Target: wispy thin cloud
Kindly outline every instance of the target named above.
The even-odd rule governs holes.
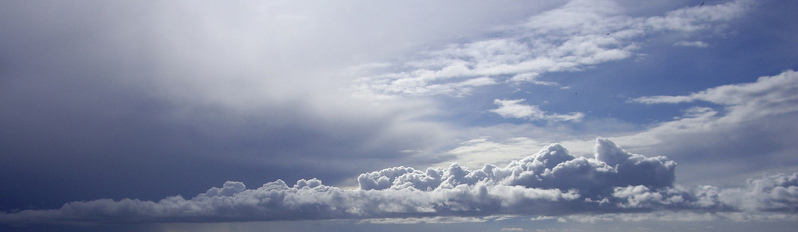
[[[584,117],[584,113],[578,112],[574,112],[566,114],[547,113],[543,111],[536,105],[532,105],[522,104],[526,99],[504,100],[495,99],[494,103],[500,107],[489,111],[506,118],[514,118],[525,119],[533,121],[539,120],[548,121],[579,121]]]
[[[705,48],[709,46],[710,45],[702,41],[680,41],[675,43],[674,42],[674,46],[687,47],[692,47]]]
[[[791,70],[787,70],[778,75],[761,77],[756,82],[739,84],[723,85],[687,95],[669,96],[654,96],[637,98],[632,100],[634,102],[649,104],[661,104],[666,103],[670,104],[683,103],[698,101],[708,102],[728,107],[730,111],[728,116],[741,117],[758,117],[798,111],[798,72]]]
[[[543,85],[552,85],[556,82],[536,81],[537,76],[547,73],[580,70],[589,66],[631,57],[639,47],[639,38],[664,31],[679,31],[687,33],[715,28],[730,20],[741,16],[752,5],[751,1],[743,0],[718,5],[685,8],[669,12],[663,16],[645,17],[630,17],[621,14],[621,6],[610,2],[572,1],[561,8],[549,11],[529,18],[526,22],[503,28],[501,37],[460,44],[452,44],[444,48],[423,53],[420,57],[401,63],[393,64],[402,71],[369,75],[355,81],[356,90],[362,95],[457,95],[469,91],[456,88],[440,88],[447,85],[476,77],[490,77],[502,82],[531,82]],[[702,41],[685,44],[692,46],[704,46]]]

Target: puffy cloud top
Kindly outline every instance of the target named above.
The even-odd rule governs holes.
[[[697,209],[712,211],[742,211],[746,212],[769,211],[794,212],[798,205],[798,174],[772,176],[750,181],[745,188],[726,189],[704,186],[691,190],[674,185],[676,163],[664,157],[649,157],[628,153],[609,140],[600,138],[596,140],[595,157],[575,157],[559,144],[552,144],[534,154],[501,167],[489,164],[475,170],[453,164],[447,168],[430,168],[424,171],[408,167],[395,167],[362,174],[358,177],[359,189],[346,189],[325,185],[318,179],[300,180],[290,187],[281,179],[249,190],[242,182],[228,181],[221,188],[215,187],[190,199],[179,196],[168,197],[157,202],[128,199],[117,201],[106,199],[68,203],[58,209],[46,210],[27,210],[10,213],[0,213],[0,224],[56,223],[110,223],[287,220],[388,218],[399,217],[518,215],[560,215],[584,213],[610,213],[662,209],[672,210]]]
[[[739,205],[741,209],[752,211],[762,210],[767,211],[777,211],[796,212],[798,209],[798,172],[790,175],[782,174],[773,175],[762,179],[749,180],[745,189],[731,189],[721,192],[718,199],[723,203],[733,205]]]
[[[547,189],[557,189],[563,191],[575,190],[586,197],[606,197],[616,186],[642,185],[653,189],[673,186],[676,163],[664,157],[654,157],[650,158],[626,152],[608,139],[597,139],[595,158],[577,157],[570,155],[567,149],[559,144],[552,144],[533,155],[511,163],[505,167],[498,167],[488,163],[482,169],[473,170],[454,164],[445,169],[433,168],[422,171],[404,167],[391,168],[373,172],[361,174],[358,179],[361,190],[405,189],[410,188],[425,191],[432,191],[438,189],[450,189],[462,185],[475,185],[480,182],[493,185],[521,186],[526,188]]]

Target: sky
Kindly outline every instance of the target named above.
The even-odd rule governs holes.
[[[227,1],[0,1],[0,231],[651,231],[792,231],[798,224],[798,34],[798,2],[768,0],[688,1],[571,0],[567,1]]]

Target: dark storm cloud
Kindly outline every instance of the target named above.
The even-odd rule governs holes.
[[[99,2],[26,1],[1,3],[0,11],[0,119],[0,187],[0,210],[54,207],[69,201],[129,197],[158,200],[165,196],[198,192],[210,185],[232,179],[256,183],[282,178],[292,180],[320,175],[333,182],[369,169],[342,160],[357,159],[362,163],[385,167],[391,162],[413,155],[399,151],[426,146],[437,141],[439,128],[434,125],[425,126],[429,131],[416,130],[424,123],[411,123],[405,109],[419,106],[414,104],[373,106],[325,90],[338,87],[325,82],[300,79],[316,71],[295,67],[299,55],[284,54],[277,60],[265,32],[245,27],[255,27],[245,22],[251,11],[244,11],[239,19],[209,5],[161,2],[145,5]],[[240,41],[230,34],[255,33]],[[266,44],[257,47],[249,39]],[[296,69],[291,76],[285,69]],[[417,162],[429,161],[420,157]]]
[[[564,147],[554,144],[529,157],[513,162],[504,168],[488,164],[481,169],[473,170],[454,164],[445,169],[429,169],[421,171],[403,167],[391,168],[363,174],[358,177],[360,188],[348,190],[326,185],[317,179],[299,180],[292,187],[281,180],[267,183],[257,189],[247,189],[242,182],[228,181],[221,188],[215,187],[190,199],[179,196],[168,197],[157,202],[127,199],[116,201],[108,199],[69,203],[56,210],[31,210],[0,214],[0,222],[11,224],[64,223],[117,223],[219,221],[284,220],[445,216],[537,215],[562,215],[586,213],[611,213],[662,210],[737,211],[742,212],[775,211],[792,212],[798,207],[798,174],[772,176],[750,181],[745,188],[721,189],[710,186],[702,186],[692,190],[673,185],[676,164],[664,157],[646,157],[625,152],[609,140],[597,139],[595,158],[572,157]]]

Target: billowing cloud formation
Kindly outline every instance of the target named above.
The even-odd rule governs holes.
[[[734,205],[744,210],[751,211],[761,210],[766,211],[772,211],[795,212],[798,210],[798,172],[791,175],[780,174],[774,175],[761,179],[749,180],[747,184],[746,188],[730,189],[721,191],[718,195],[717,199],[722,203],[728,205]],[[704,196],[714,196],[714,192],[719,191],[711,187],[704,187],[710,193],[703,193]]]
[[[752,5],[752,1],[740,0],[718,5],[698,6],[671,11],[662,16],[648,17],[632,17],[623,15],[623,8],[618,3],[607,1],[571,1],[563,7],[530,17],[526,22],[498,30],[501,38],[490,38],[463,44],[453,44],[441,49],[424,53],[421,57],[393,66],[403,71],[384,73],[366,77],[356,82],[357,89],[365,95],[434,95],[438,94],[457,95],[467,94],[474,86],[493,84],[505,81],[512,83],[519,82],[530,82],[549,86],[556,83],[535,80],[537,76],[546,73],[579,70],[592,65],[629,58],[640,47],[633,39],[668,31],[678,31],[687,34],[695,31],[712,29],[742,15]]]
[[[526,100],[525,99],[509,100],[503,100],[495,99],[494,103],[500,107],[489,111],[493,112],[507,118],[516,118],[532,120],[568,121],[580,121],[584,116],[584,114],[580,112],[574,112],[567,114],[558,114],[554,113],[548,114],[535,105],[528,105],[520,103]]]
[[[798,174],[773,176],[751,181],[746,188],[722,190],[712,186],[704,186],[692,191],[674,185],[676,163],[664,157],[647,157],[626,152],[607,139],[597,139],[594,158],[574,157],[560,144],[553,144],[530,156],[501,167],[489,164],[480,169],[472,170],[453,164],[446,169],[432,168],[422,171],[404,167],[398,167],[362,174],[358,177],[359,189],[345,189],[324,185],[319,179],[300,180],[291,187],[281,180],[267,183],[257,189],[247,189],[242,182],[228,181],[221,188],[215,187],[190,199],[179,196],[169,197],[156,202],[126,199],[118,201],[108,199],[68,203],[59,209],[49,210],[30,210],[0,214],[0,222],[11,224],[42,223],[110,223],[280,220],[351,218],[373,218],[447,216],[527,215],[564,215],[576,213],[608,213],[645,211],[663,208],[672,210],[687,209],[734,211],[794,211],[798,206]]]

